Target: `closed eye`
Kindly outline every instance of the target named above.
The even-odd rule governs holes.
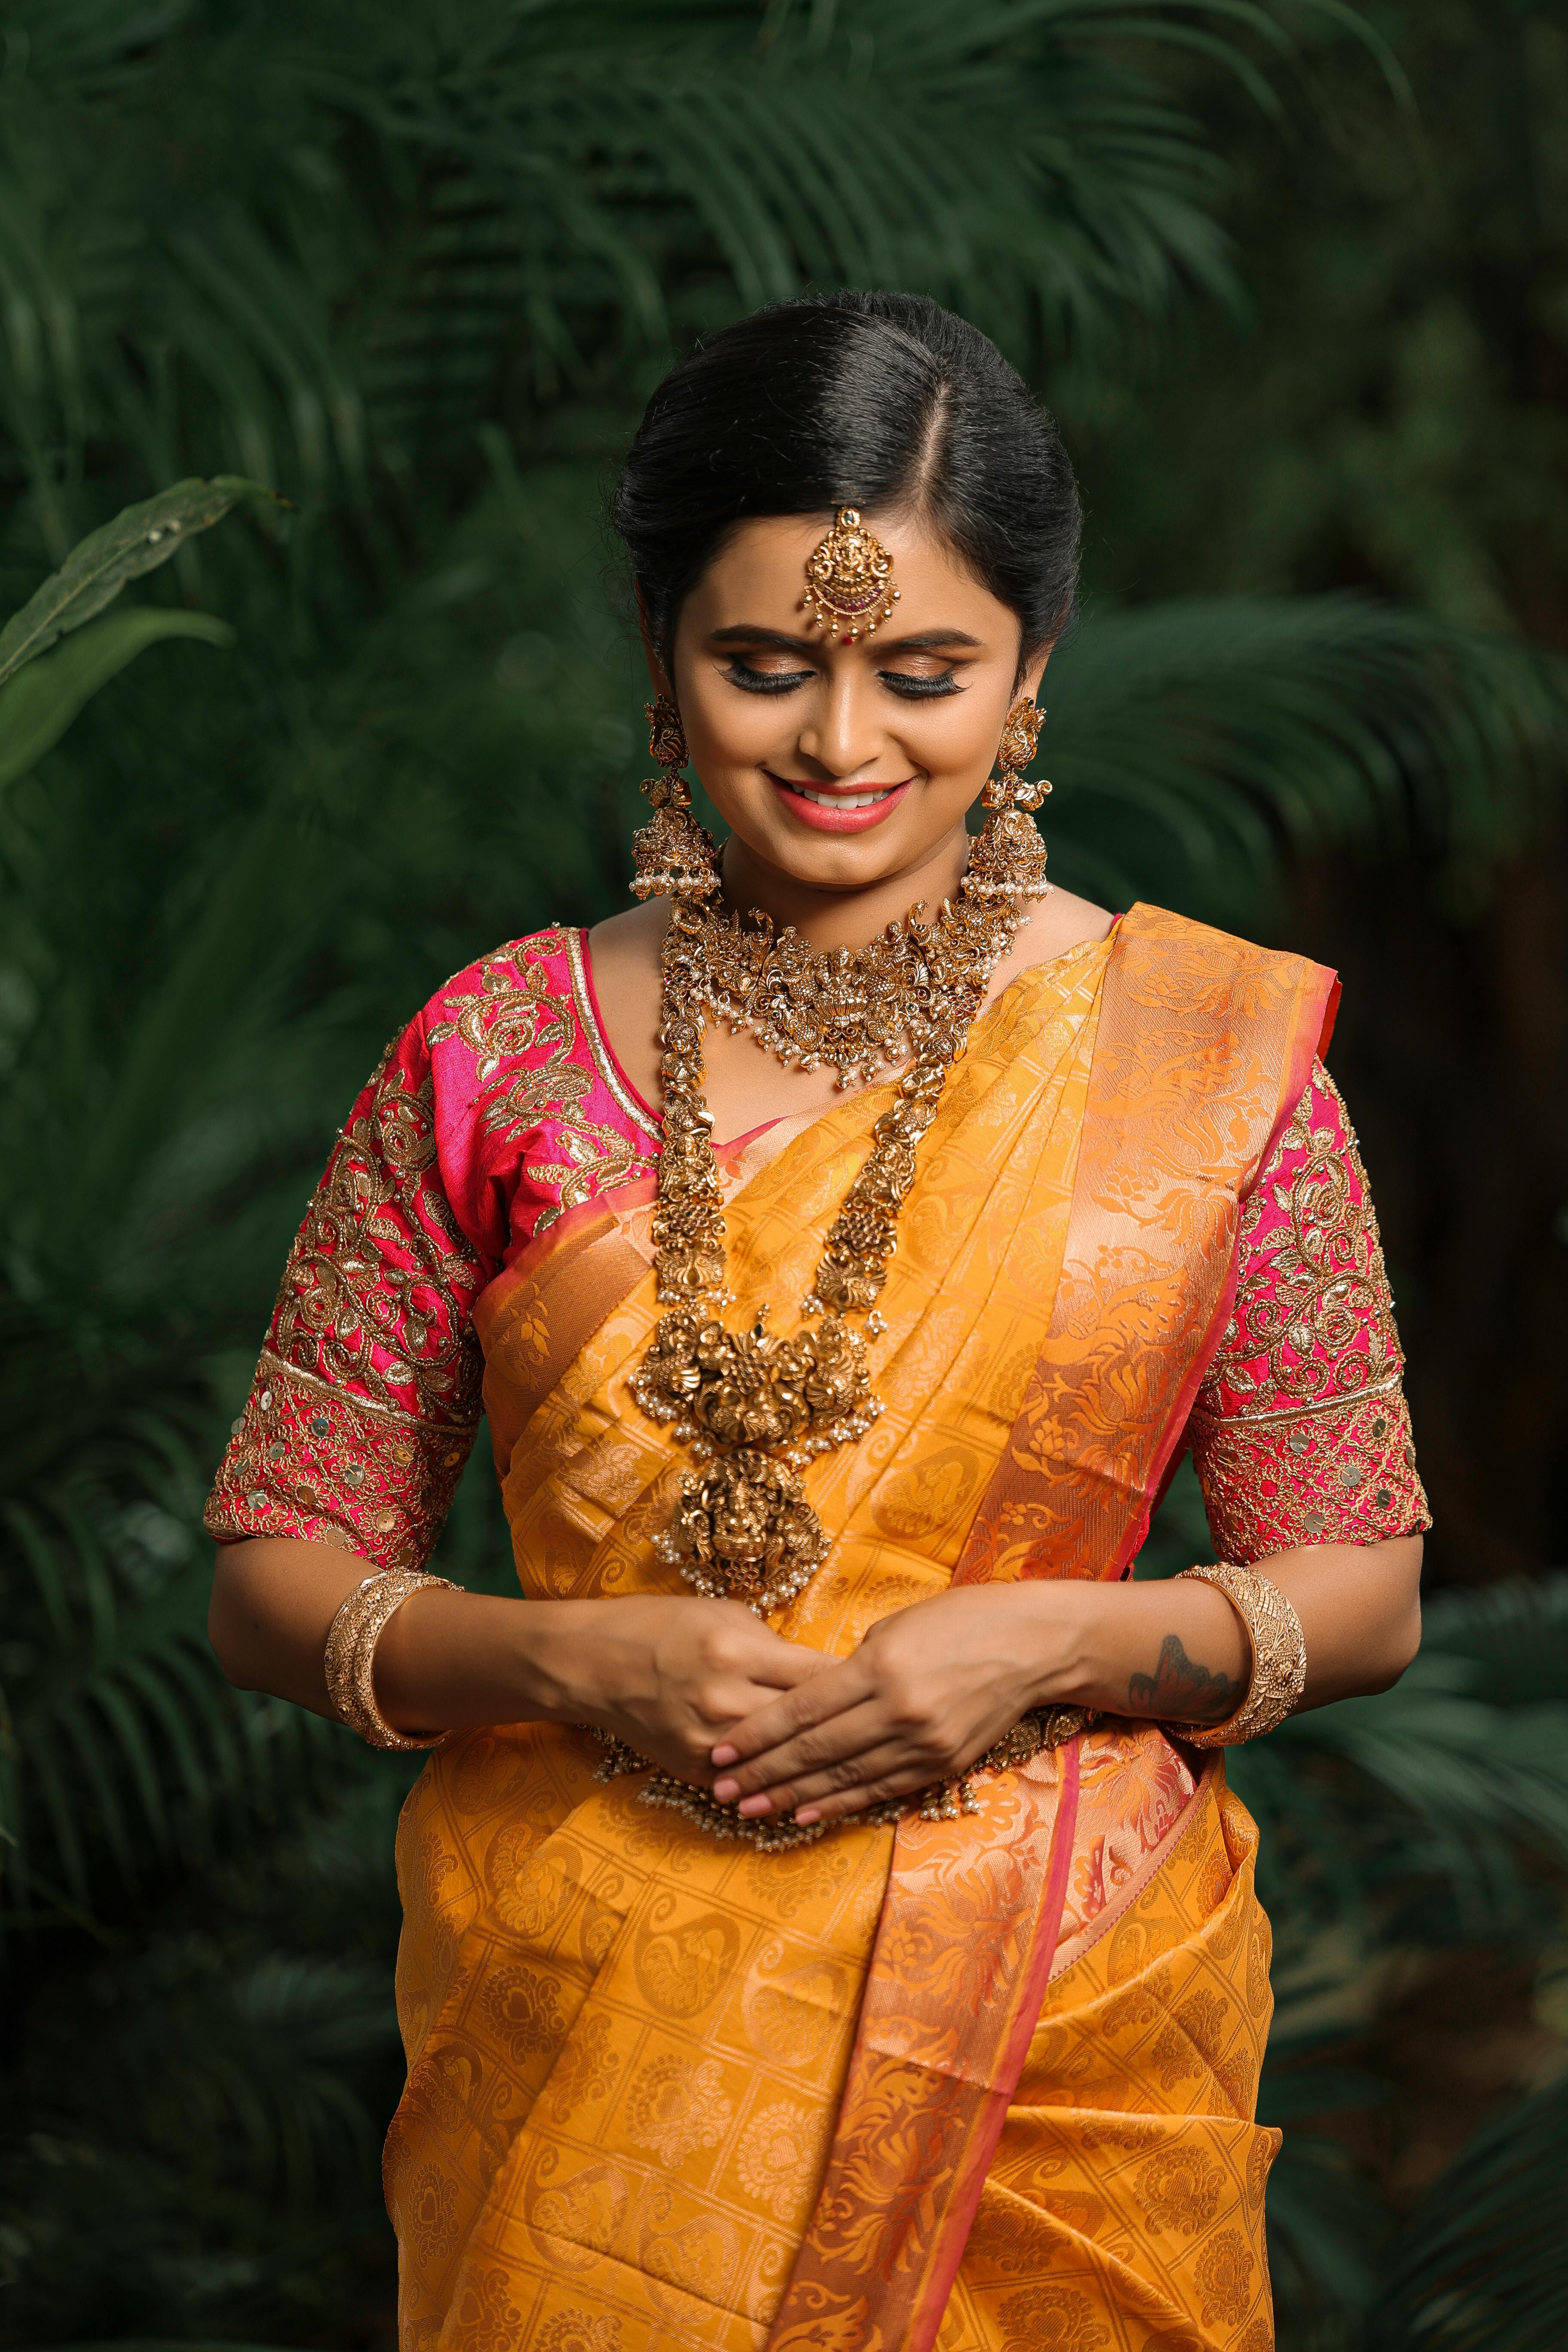
[[[952,669],[933,677],[888,670],[878,672],[883,683],[904,698],[925,698],[948,695],[962,691]]]
[[[732,683],[748,692],[761,694],[782,694],[791,692],[811,678],[814,673],[809,670],[774,672],[756,669],[737,656],[728,666],[725,674]]]

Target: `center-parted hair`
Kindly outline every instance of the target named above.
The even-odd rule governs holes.
[[[772,305],[705,339],[664,378],[650,398],[613,496],[612,520],[626,546],[652,636],[668,670],[681,605],[733,528],[752,519],[802,514],[823,516],[847,504],[872,516],[900,509],[929,522],[989,591],[1019,616],[1024,660],[1055,636],[1071,614],[1082,513],[1071,467],[1055,425],[987,336],[927,298],[895,292],[847,290]]]

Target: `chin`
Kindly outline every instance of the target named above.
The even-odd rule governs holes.
[[[752,845],[752,851],[796,881],[827,890],[851,890],[871,887],[921,862],[936,845],[889,835],[840,839],[802,840],[796,835]]]

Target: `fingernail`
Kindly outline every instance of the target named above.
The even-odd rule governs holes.
[[[717,1768],[735,1763],[739,1759],[740,1750],[731,1745],[722,1744],[710,1749],[710,1760]]]
[[[768,1813],[773,1810],[771,1798],[760,1793],[742,1800],[738,1809],[741,1815],[752,1817]]]
[[[806,1807],[796,1811],[793,1817],[795,1823],[803,1827],[811,1826],[820,1819],[820,1810],[814,1807]]]
[[[731,1779],[723,1779],[714,1784],[713,1794],[720,1802],[729,1802],[740,1794],[740,1785],[737,1780]]]

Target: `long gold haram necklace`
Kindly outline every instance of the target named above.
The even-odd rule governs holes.
[[[668,895],[673,910],[661,953],[663,1126],[653,1235],[658,1297],[668,1305],[631,1388],[638,1405],[692,1453],[670,1525],[655,1539],[658,1555],[700,1593],[736,1599],[763,1615],[794,1600],[826,1559],[832,1542],[801,1483],[813,1458],[866,1434],[879,1412],[855,1313],[872,1337],[885,1328],[875,1312],[918,1153],[995,969],[1037,898],[1047,895],[1044,846],[1027,814],[1048,787],[1021,782],[1041,721],[1032,699],[1011,710],[985,803],[991,811],[957,896],[926,926],[919,906],[864,950],[817,951],[790,929],[775,939],[765,918],[723,919],[703,903],[721,891],[716,846],[690,814],[679,717],[666,701],[648,707],[653,749],[665,772],[648,785],[656,819],[637,838],[637,895]],[[750,1032],[778,1059],[809,1070],[827,1062],[846,1087],[907,1057],[896,1101],[873,1125],[871,1151],[831,1225],[797,1331],[772,1332],[765,1304],[749,1330],[727,1326],[723,1201],[703,1087],[702,1030],[708,1013]],[[891,610],[890,559],[845,509],[808,563],[807,610],[852,639],[860,632],[851,600],[868,575]],[[776,1848],[821,1834],[780,1820],[742,1821],[701,1790],[659,1773],[642,1793],[646,1802],[674,1805],[712,1828]],[[981,1761],[1011,1764],[1082,1726],[1077,1709],[1032,1714]],[[921,1809],[941,1818],[973,1803],[967,1780],[928,1792]],[[605,1773],[647,1767],[633,1752],[610,1740]]]
[[[664,1121],[654,1234],[658,1297],[674,1305],[661,1318],[631,1391],[644,1410],[671,1431],[701,1467],[686,1476],[671,1526],[656,1540],[661,1557],[703,1593],[740,1599],[762,1614],[781,1607],[799,1592],[826,1556],[830,1542],[799,1481],[813,1457],[864,1435],[882,1408],[871,1388],[862,1336],[845,1318],[874,1308],[895,1244],[896,1217],[915,1174],[916,1147],[932,1121],[951,1066],[960,1054],[985,982],[981,973],[958,1003],[954,1023],[923,1040],[890,1108],[874,1124],[871,1151],[830,1228],[798,1330],[787,1337],[769,1331],[765,1305],[750,1330],[732,1330],[723,1322],[724,1231],[721,1190],[701,1084],[701,1032],[712,918],[677,901],[662,953]],[[996,916],[996,938],[1010,935],[1005,919]]]

